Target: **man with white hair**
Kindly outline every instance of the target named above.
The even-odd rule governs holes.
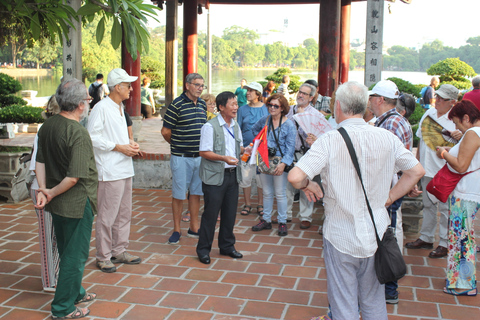
[[[96,104],[89,117],[88,128],[93,144],[99,180],[98,193],[98,205],[99,209],[96,224],[96,252],[97,266],[101,271],[109,273],[116,271],[115,263],[136,264],[141,263],[141,258],[130,254],[126,250],[129,244],[129,240],[132,209],[132,178],[134,174],[132,157],[140,153],[139,145],[129,138],[124,112],[123,101],[128,99],[132,90],[132,83],[139,77],[129,76],[125,70],[118,68],[112,70],[108,75],[107,81],[110,91],[110,95]]]
[[[422,189],[425,191],[428,184],[436,174],[445,165],[446,161],[436,156],[436,145],[425,143],[431,139],[432,132],[429,129],[433,121],[447,131],[457,141],[461,139],[462,134],[459,130],[455,130],[455,125],[452,120],[447,119],[449,112],[457,100],[459,90],[451,84],[443,84],[436,93],[436,102],[435,107],[426,111],[419,123],[419,127],[416,133],[420,140],[416,155],[419,160],[427,172],[421,181]],[[405,247],[411,249],[432,249],[435,238],[435,232],[437,224],[437,212],[440,212],[439,231],[439,244],[436,249],[430,252],[428,257],[433,258],[440,258],[445,256],[449,253],[447,248],[448,240],[448,203],[442,203],[428,192],[424,192],[423,197],[423,220],[419,238],[412,242],[406,243]],[[438,136],[443,133],[437,133]]]
[[[359,309],[364,320],[387,320],[384,286],[377,280],[374,264],[374,257],[377,247],[374,227],[369,213],[361,183],[353,164],[343,137],[336,129],[322,135],[289,173],[288,180],[295,187],[304,191],[310,200],[314,201],[324,196],[323,200],[325,208],[324,239],[324,256],[327,273],[328,297],[334,319],[359,319]],[[415,158],[391,132],[368,125],[362,118],[367,106],[368,92],[365,86],[356,82],[347,82],[337,89],[334,110],[335,118],[340,128],[344,128],[351,139],[357,155],[364,186],[370,203],[379,237],[382,238],[390,222],[386,208],[394,201],[406,194],[424,174],[423,168]],[[403,171],[402,177],[394,187],[390,189],[391,178],[398,168]],[[323,195],[320,186],[311,179],[321,173],[325,195]]]

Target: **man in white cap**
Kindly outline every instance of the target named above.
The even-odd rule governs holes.
[[[462,136],[461,132],[455,129],[455,124],[448,117],[449,112],[457,100],[459,90],[451,84],[444,84],[436,91],[435,102],[435,107],[426,111],[421,120],[416,134],[420,139],[416,156],[426,171],[425,175],[421,180],[422,189],[426,191],[426,187],[435,175],[445,164],[445,160],[441,159],[436,156],[435,145],[433,149],[425,142],[428,137],[424,136],[428,132],[430,137],[433,133],[428,131],[428,125],[431,120],[443,127],[445,130],[449,131],[451,136],[458,141]],[[419,238],[416,241],[407,243],[405,247],[411,249],[432,249],[435,238],[435,232],[437,224],[437,212],[440,212],[439,231],[439,237],[440,239],[438,247],[429,254],[429,258],[440,258],[446,256],[448,253],[447,245],[448,241],[447,237],[448,225],[448,203],[442,203],[428,192],[424,192],[423,199],[423,220]]]
[[[96,104],[89,117],[88,128],[92,141],[98,173],[98,212],[96,224],[96,252],[97,266],[101,271],[109,273],[117,271],[114,263],[137,264],[141,263],[141,258],[130,254],[126,251],[129,241],[132,207],[132,178],[134,174],[132,157],[140,153],[139,145],[129,138],[125,118],[123,101],[129,98],[132,87],[132,82],[136,81],[138,77],[129,76],[125,70],[118,68],[110,72],[107,79],[110,95]]]
[[[405,147],[407,149],[411,151],[413,144],[413,135],[411,127],[406,118],[396,111],[396,105],[399,94],[399,91],[395,83],[389,80],[382,80],[377,83],[369,93],[369,100],[368,104],[369,108],[373,113],[377,119],[374,126],[388,130],[398,137]],[[391,227],[395,229],[397,239],[401,252],[403,247],[403,239],[402,216],[400,208],[403,200],[403,196],[390,205],[387,209],[391,219]],[[398,285],[396,281],[394,282],[389,282],[385,284],[385,294],[386,302],[390,304],[394,304],[398,303]],[[392,182],[392,186],[396,184],[401,175],[395,172]]]

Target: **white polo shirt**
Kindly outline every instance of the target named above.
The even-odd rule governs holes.
[[[120,152],[112,151],[116,144],[124,145],[130,143],[123,108],[123,102],[120,106],[108,97],[106,97],[96,104],[89,116],[87,128],[91,137],[94,151],[99,181],[112,181],[124,179],[134,176],[133,162],[132,158],[127,156]]]

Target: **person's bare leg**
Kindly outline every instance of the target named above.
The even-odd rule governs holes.
[[[173,215],[174,227],[174,231],[181,233],[181,226],[180,228],[181,219],[183,208],[183,200],[172,198],[172,207]]]
[[[188,205],[188,206],[190,213],[191,220],[190,221],[190,229],[194,232],[198,232],[199,226],[199,217],[198,219],[200,204],[200,196],[198,195],[194,195],[190,194]]]
[[[246,187],[248,188],[243,188],[244,199],[245,201],[245,205],[250,206],[251,206],[251,187]]]

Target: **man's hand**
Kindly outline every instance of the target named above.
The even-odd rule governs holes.
[[[36,203],[34,206],[35,208],[40,210],[44,208],[45,206],[49,201],[48,201],[46,196],[42,192],[38,190],[37,192],[36,190]]]
[[[224,162],[228,164],[229,165],[236,165],[234,166],[238,165],[238,159],[234,157],[229,156],[225,156],[224,158]]]
[[[407,195],[409,196],[407,197],[417,197],[424,192],[419,190],[417,185],[415,185],[409,192]]]
[[[310,180],[306,188],[302,189],[301,189],[305,194],[308,200],[312,202],[315,202],[323,198],[323,193],[318,183]]]
[[[134,143],[136,144],[136,146],[131,144],[123,145],[121,145],[117,144],[113,150],[114,151],[120,152],[124,154],[129,157],[132,157],[136,155],[140,152],[138,144]]]
[[[317,139],[318,138],[314,135],[310,133],[309,133],[306,139],[306,141],[311,147],[313,144]]]
[[[130,145],[134,146],[132,147],[137,147],[139,150],[137,154],[138,156],[143,157],[144,154],[141,150],[140,152],[140,148],[139,144],[132,139],[130,139]]]

